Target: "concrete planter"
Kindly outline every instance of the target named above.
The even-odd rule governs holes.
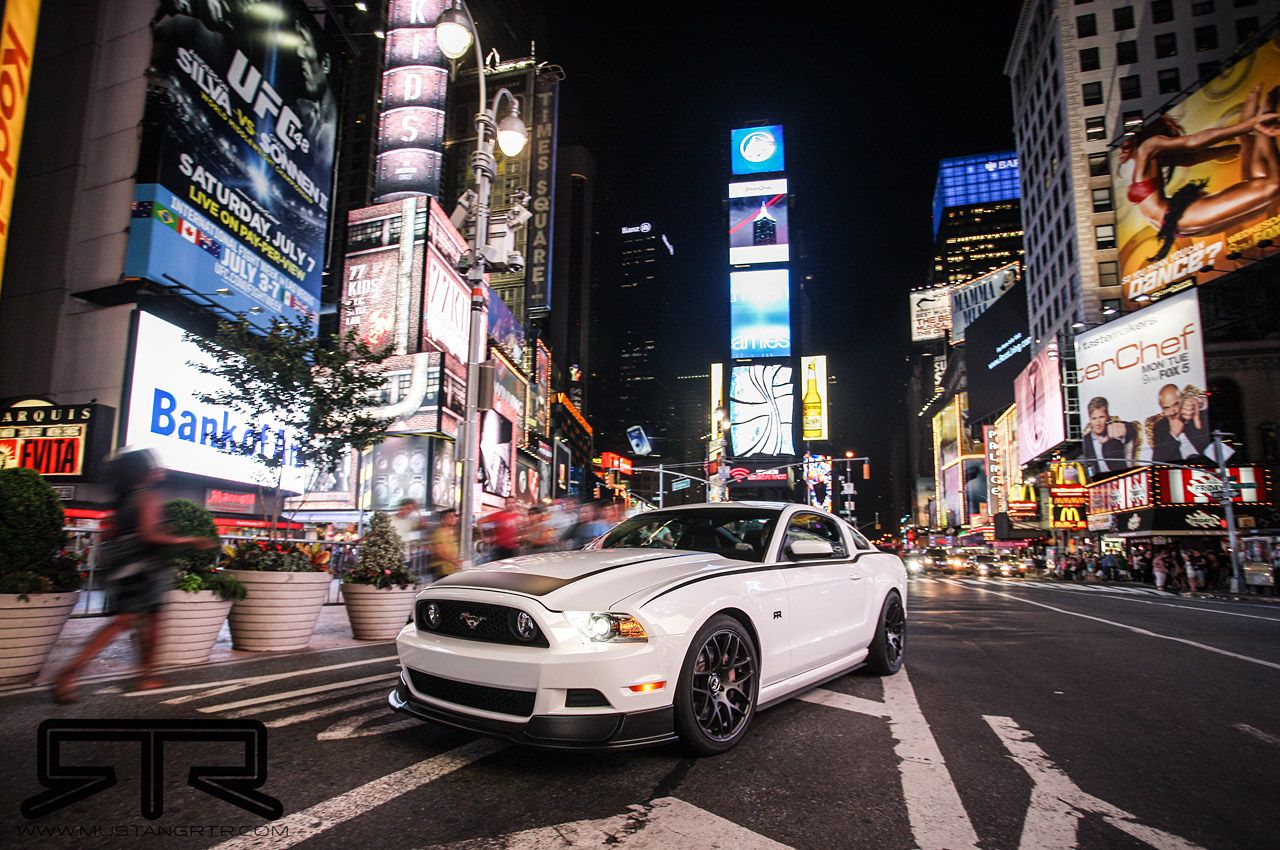
[[[224,601],[213,591],[192,592],[173,590],[167,594],[165,607],[161,616],[158,635],[157,662],[163,666],[198,664],[208,662],[213,647],[232,606],[232,601]]]
[[[78,591],[63,593],[29,594],[26,601],[20,600],[18,594],[0,594],[0,685],[34,681],[46,661],[78,599]]]
[[[233,648],[250,651],[276,651],[304,649],[308,644],[327,596],[331,578],[330,572],[280,572],[225,570],[226,574],[235,577],[246,586],[247,598],[233,602],[229,619]]]
[[[407,589],[392,588],[380,589],[371,585],[343,583],[342,594],[354,637],[358,640],[383,641],[393,640],[405,625],[412,611],[417,589],[412,587]]]

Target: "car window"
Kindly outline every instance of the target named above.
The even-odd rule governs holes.
[[[846,557],[848,552],[836,521],[814,514],[806,513],[797,513],[789,522],[784,547],[800,540],[824,540],[832,545],[834,555],[838,557]]]
[[[656,511],[638,515],[625,521],[609,532],[602,540],[600,548],[655,548],[706,552],[738,560],[758,562],[762,559],[776,521],[776,512],[753,510],[712,509],[705,511]]]

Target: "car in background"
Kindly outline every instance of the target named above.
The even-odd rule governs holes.
[[[977,576],[982,577],[988,577],[994,575],[998,575],[1000,571],[998,560],[995,555],[978,553],[970,556],[968,560],[972,573]]]
[[[1025,577],[1028,573],[1028,559],[1013,555],[1002,555],[997,558],[997,563],[1000,575],[1006,577]]]
[[[922,551],[926,571],[946,571],[949,555],[948,551],[942,547],[928,547]]]
[[[958,552],[947,556],[944,568],[945,573],[951,575],[975,574],[975,567],[969,556]]]
[[[923,551],[919,550],[905,552],[902,558],[903,562],[909,577],[914,577],[924,575],[931,568],[933,563],[932,558]]]

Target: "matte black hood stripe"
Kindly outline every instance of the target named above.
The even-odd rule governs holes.
[[[519,593],[534,596],[544,596],[572,583],[617,569],[700,553],[694,552],[680,552],[680,553],[628,560],[624,563],[606,567],[571,578],[564,579],[530,573],[502,570],[489,571],[477,570],[455,573],[433,583],[431,587],[465,588],[499,590]]]

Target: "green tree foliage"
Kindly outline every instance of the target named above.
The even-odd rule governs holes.
[[[239,448],[277,476],[288,463],[334,468],[349,450],[364,451],[382,438],[389,421],[365,413],[384,381],[379,368],[392,349],[374,351],[352,331],[334,339],[316,337],[310,317],[299,311],[291,318],[275,320],[265,335],[243,318],[220,322],[216,334],[210,340],[188,334],[188,338],[213,360],[213,365],[199,365],[200,371],[225,381],[225,391],[197,394],[203,403],[228,407],[242,416],[259,435],[268,427],[290,431],[296,454],[287,456],[272,434],[265,449],[260,443]]]
[[[35,471],[23,468],[0,468],[0,592],[20,594],[74,590],[80,586],[79,559],[65,551],[66,536],[63,530],[65,518],[61,503],[51,486]]]
[[[368,532],[359,545],[356,565],[344,578],[344,582],[373,585],[379,588],[409,587],[414,581],[406,566],[404,543],[384,512],[374,512]]]

